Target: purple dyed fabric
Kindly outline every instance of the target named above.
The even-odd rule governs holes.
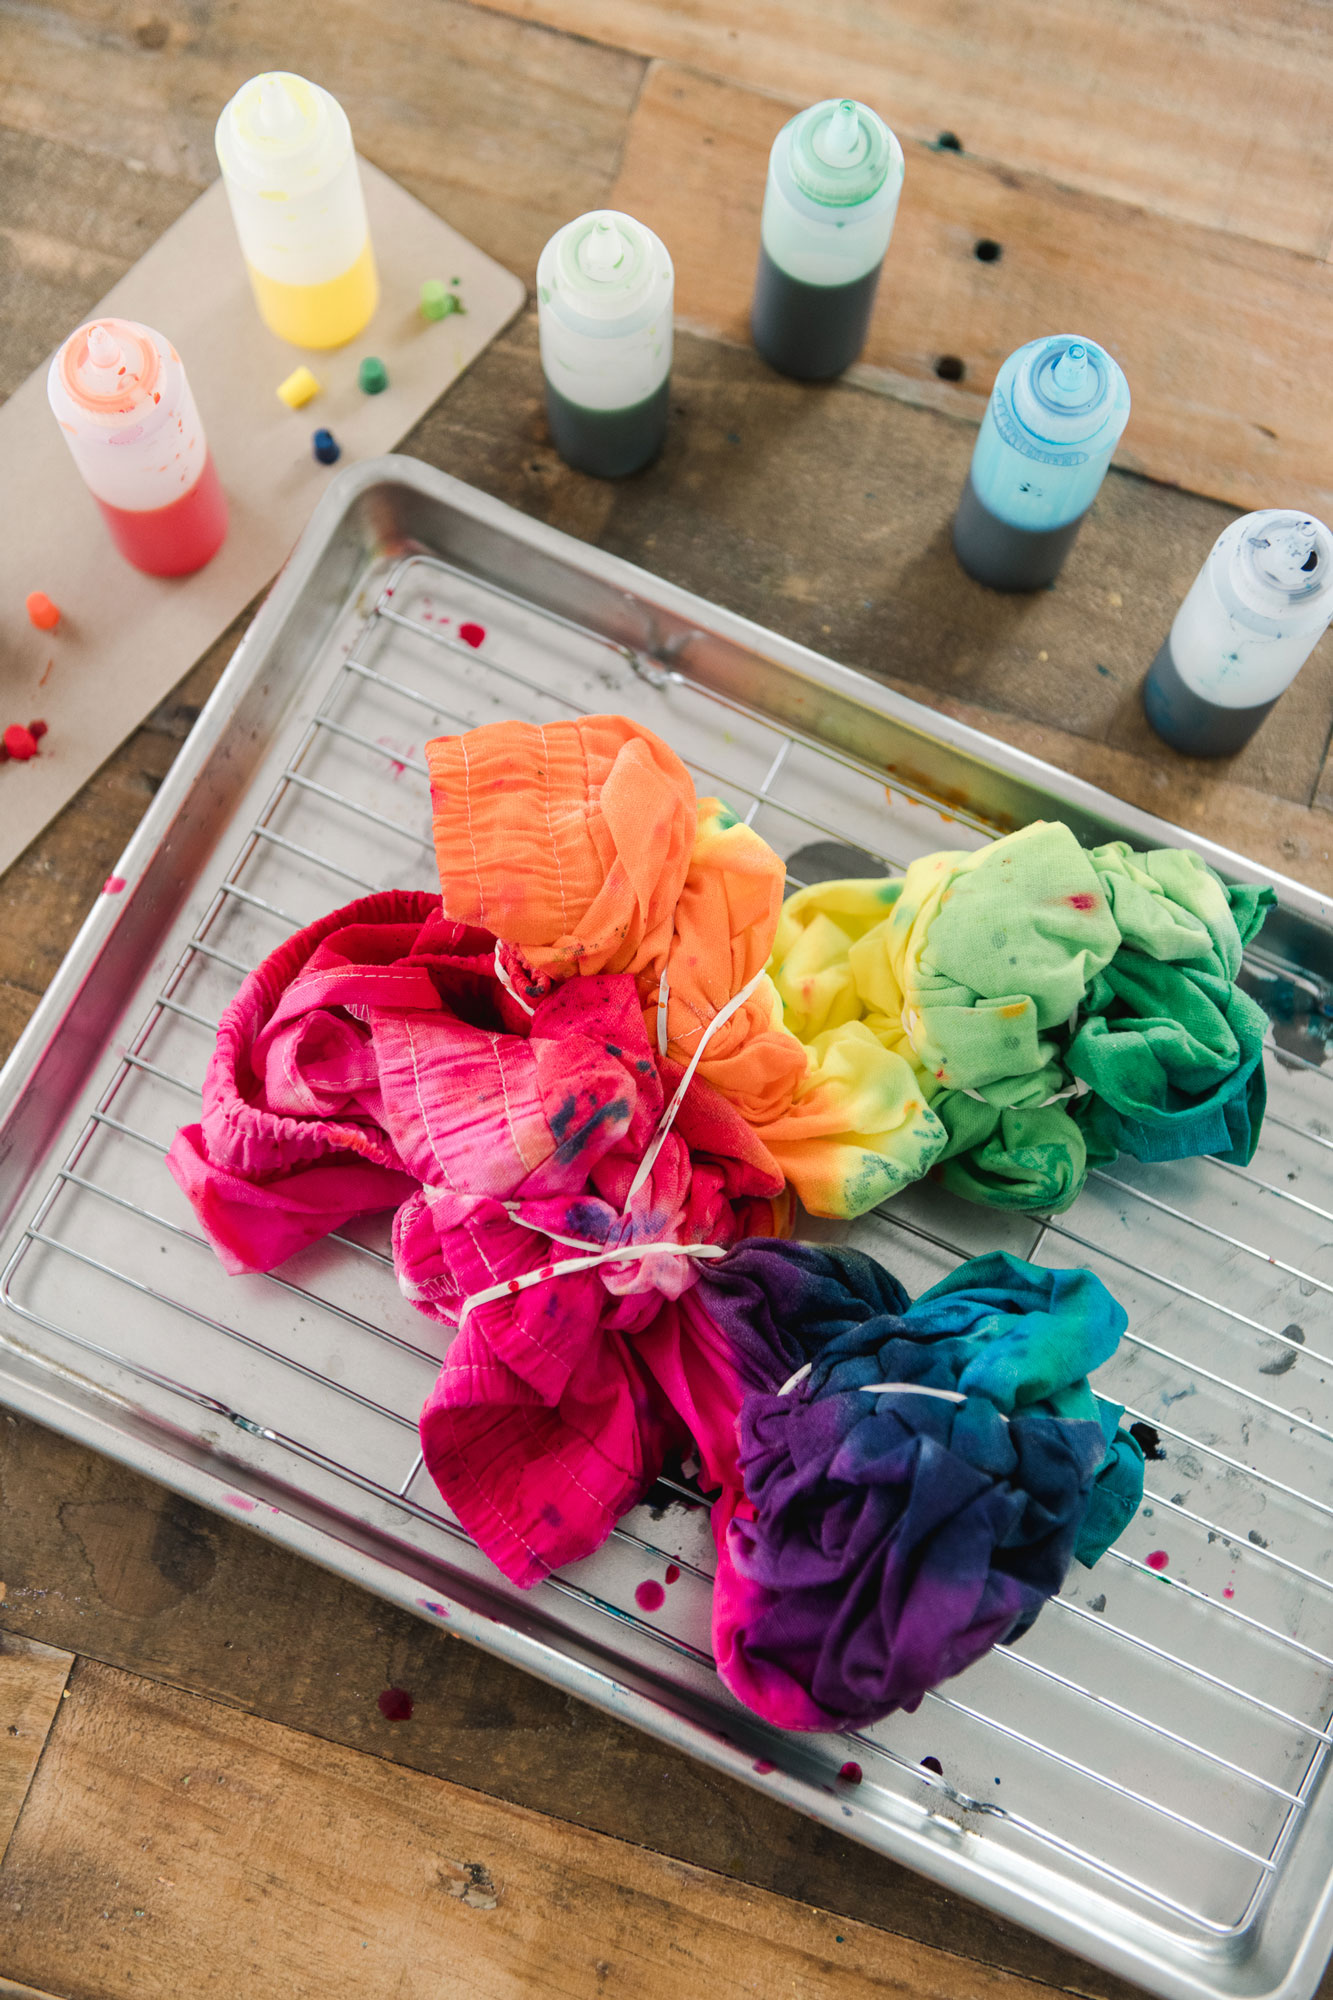
[[[739,1414],[739,1480],[714,1508],[719,1547],[713,1635],[720,1673],[735,1694],[780,1727],[814,1729],[864,1726],[899,1708],[914,1709],[930,1688],[1027,1630],[1076,1557],[1094,1562],[1134,1512],[1142,1491],[1142,1456],[1133,1440],[1115,1430],[1121,1411],[1094,1396],[1086,1373],[1112,1354],[1127,1320],[1121,1308],[1091,1272],[1044,1270],[998,1252],[965,1264],[911,1306],[890,1275],[856,1252],[773,1244],[742,1246],[698,1288],[732,1344],[744,1380],[767,1368],[768,1387],[750,1389]],[[782,1395],[783,1380],[813,1356],[809,1374]],[[911,1392],[917,1387],[955,1392],[963,1402]],[[866,1393],[866,1384],[911,1384],[911,1389]]]

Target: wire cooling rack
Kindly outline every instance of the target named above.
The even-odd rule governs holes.
[[[1106,1279],[1131,1314],[1121,1349],[1096,1387],[1125,1406],[1155,1452],[1144,1507],[1095,1572],[1077,1571],[1031,1632],[929,1696],[916,1714],[849,1737],[783,1741],[864,1838],[906,1798],[996,1846],[997,1864],[1021,1868],[1026,1856],[1093,1886],[1138,1920],[1215,1951],[1244,1936],[1265,1907],[1324,1769],[1333,1667],[1333,1095],[1312,1034],[1268,1050],[1270,1113],[1256,1164],[1246,1170],[1207,1160],[1096,1171],[1067,1215],[1046,1220],[1005,1216],[917,1187],[850,1229],[811,1225],[870,1249],[914,1292],[964,1257],[997,1247],[1054,1265],[1085,1263]],[[194,1117],[217,1020],[243,976],[288,933],[353,897],[389,886],[434,887],[424,742],[501,716],[538,720],[615,709],[671,741],[705,793],[717,792],[792,862],[792,882],[857,871],[845,848],[883,871],[939,846],[977,847],[991,833],[882,774],[520,599],[420,554],[403,560],[348,643],[332,642],[319,705],[9,1259],[0,1298],[31,1327],[53,1337],[69,1368],[130,1370],[173,1409],[192,1405],[201,1433],[244,1453],[247,1441],[347,1516],[424,1549],[504,1602],[511,1589],[491,1573],[423,1473],[416,1419],[448,1334],[419,1317],[397,1294],[383,1219],[338,1233],[267,1277],[226,1279],[166,1172],[162,1157],[177,1125]],[[738,1727],[712,1669],[708,1624],[712,1555],[705,1507],[685,1476],[663,1480],[602,1550],[538,1589],[558,1653],[635,1662],[722,1732]],[[1291,988],[1286,972],[1251,953],[1250,982],[1262,993]],[[1316,981],[1298,980],[1316,1022],[1326,998]]]

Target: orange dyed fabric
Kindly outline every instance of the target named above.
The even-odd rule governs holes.
[[[686,768],[665,743],[621,718],[598,716],[543,725],[502,721],[426,745],[433,797],[433,831],[446,915],[469,911],[467,920],[520,947],[529,965],[556,978],[607,971],[635,973],[662,960],[670,944],[677,903],[684,885],[696,831],[695,791]]]

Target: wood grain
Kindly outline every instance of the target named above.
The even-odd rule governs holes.
[[[1310,357],[1333,344],[1333,268],[1286,251],[1144,212],[968,158],[914,144],[909,152],[906,189],[863,360],[886,373],[885,386],[979,418],[1000,364],[1011,349],[1045,331],[1082,331],[1102,341],[1127,371],[1134,407],[1117,462],[1130,469],[1246,508],[1279,503],[1333,513],[1333,409],[1315,392]],[[636,107],[614,200],[662,234],[676,262],[676,312],[701,330],[746,342],[767,152],[786,110],[767,97],[666,64],[653,68]],[[943,391],[934,372],[941,356],[957,357],[966,371],[960,389]],[[973,246],[987,237],[1003,246],[998,262],[980,262]]]
[[[434,0],[425,13],[417,0],[285,0],[280,7],[249,0],[219,8],[172,0],[127,7],[118,0],[58,0],[51,6],[11,8],[0,26],[0,126],[86,156],[75,187],[110,216],[136,176],[153,175],[180,188],[175,214],[217,173],[212,134],[221,107],[244,79],[265,68],[310,68],[346,107],[360,149],[460,231],[525,278],[532,275],[541,245],[559,222],[603,200],[616,171],[625,123],[644,70],[641,60],[478,10],[455,0]],[[54,223],[35,214],[10,252],[26,262],[60,263],[64,245],[57,212]],[[110,177],[121,183],[104,208],[103,184]],[[87,304],[104,289],[104,278],[87,286]]]
[[[181,1993],[251,2000],[325,2000],[333,1992],[367,2000],[509,2000],[536,1993],[580,2000],[730,2000],[789,1991],[809,2000],[958,2000],[1037,2000],[1048,1989],[728,1880],[97,1664],[80,1665],[0,1875],[0,1953],[14,1976],[56,1986],[78,2000],[178,2000]]]
[[[481,4],[646,56],[669,59],[778,96],[791,106],[849,93],[875,105],[904,141],[933,142],[945,129],[959,136],[968,153],[1170,216],[1323,257],[1333,234],[1333,79],[1326,9],[1315,0],[1279,0],[1258,9],[1240,0],[1103,0],[1094,8],[1071,8],[1065,0],[899,0],[869,7],[860,0],[719,0],[481,0]]]
[[[0,1858],[4,1853],[20,1815],[73,1662],[72,1654],[16,1635],[0,1632]]]

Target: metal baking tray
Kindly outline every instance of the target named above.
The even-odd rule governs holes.
[[[525,1596],[500,1579],[444,1510],[419,1458],[414,1422],[447,1338],[397,1294],[382,1219],[300,1255],[270,1277],[224,1278],[163,1166],[164,1145],[194,1110],[218,1017],[244,973],[296,926],[372,888],[433,885],[425,740],[493,718],[619,710],[653,727],[800,871],[821,842],[848,842],[894,869],[937,846],[971,846],[1040,815],[1064,818],[1082,838],[1181,843],[1180,831],[405,458],[350,468],[333,482],[0,1079],[0,1398],[911,1866],[1168,1997],[1311,1995],[1333,1940],[1333,1799],[1326,1776],[1333,1710],[1333,1072],[1323,1067],[1333,964],[1333,913],[1324,898],[1201,841],[1191,842],[1233,879],[1275,880],[1281,899],[1246,975],[1273,1018],[1269,1124],[1252,1169],[1201,1161],[1099,1172],[1072,1212],[1047,1222],[988,1213],[923,1186],[846,1231],[918,1291],[962,1256],[993,1247],[1100,1272],[1130,1310],[1130,1333],[1096,1385],[1160,1433],[1142,1513],[1095,1572],[1077,1571],[1031,1632],[879,1728],[848,1738],[782,1736],[739,1709],[717,1683],[709,1653],[711,1548],[705,1512],[685,1477],[661,1484],[597,1553]],[[675,1569],[660,1610],[642,1610],[635,1592]]]

